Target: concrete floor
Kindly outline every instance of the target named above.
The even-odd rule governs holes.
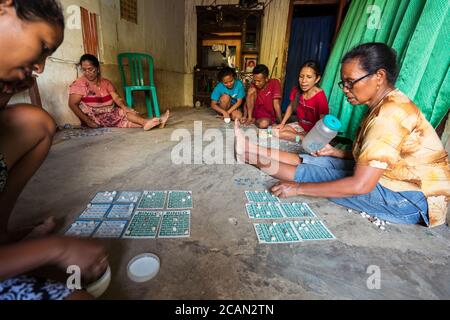
[[[194,194],[191,237],[179,240],[121,240],[104,242],[109,249],[113,276],[112,284],[103,298],[108,299],[351,299],[450,299],[450,234],[448,226],[430,230],[419,226],[390,226],[384,233],[358,214],[352,214],[324,199],[305,199],[337,237],[338,241],[269,246],[259,245],[251,223],[245,212],[245,187],[236,184],[235,178],[250,178],[259,183],[252,189],[261,191],[273,185],[275,181],[262,175],[254,167],[242,165],[171,165],[171,150],[178,143],[169,141],[174,128],[186,128],[193,132],[193,120],[203,120],[206,128],[223,128],[224,124],[207,110],[181,109],[174,112],[174,116],[166,129],[146,133],[140,130],[114,130],[106,135],[61,141],[60,133],[46,162],[22,194],[12,219],[12,227],[42,220],[43,216],[65,217],[65,226],[70,225],[97,192],[107,190],[192,190]],[[157,254],[162,262],[160,273],[155,279],[145,284],[136,284],[127,279],[126,266],[131,258],[146,251]],[[381,268],[381,290],[369,290],[367,270],[372,264]]]

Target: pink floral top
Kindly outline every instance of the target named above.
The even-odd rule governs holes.
[[[69,86],[69,95],[78,95],[82,97],[79,106],[82,112],[89,116],[97,125],[104,127],[110,127],[129,128],[130,124],[125,113],[121,108],[117,107],[111,94],[116,91],[112,83],[108,79],[101,78],[98,85],[92,85],[83,75]]]

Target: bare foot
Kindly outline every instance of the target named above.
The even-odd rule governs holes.
[[[246,162],[245,156],[246,152],[246,146],[250,144],[250,143],[249,139],[245,137],[241,129],[240,121],[235,119],[235,157],[238,164],[245,164]]]
[[[30,233],[23,238],[23,240],[27,240],[45,237],[46,236],[50,234],[55,230],[56,226],[56,219],[53,217],[51,217],[47,219],[42,223],[33,228]]]
[[[170,110],[167,110],[165,114],[161,117],[161,123],[159,127],[160,128],[162,129],[166,127],[165,126],[170,117]]]
[[[241,127],[240,123],[237,119],[235,122],[235,133],[236,141],[235,146],[237,155],[242,155],[246,153],[251,154],[258,154],[258,146],[251,142],[249,137],[246,137],[241,129]]]
[[[144,128],[144,131],[148,131],[161,124],[161,119],[157,118],[153,118],[148,120],[147,121],[143,128]]]

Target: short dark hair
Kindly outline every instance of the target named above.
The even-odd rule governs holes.
[[[92,63],[95,67],[99,69],[100,67],[100,63],[98,59],[98,58],[91,54],[84,54],[80,59],[79,65],[81,65],[84,61],[88,61]]]
[[[43,21],[60,27],[64,30],[65,24],[63,11],[60,2],[57,0],[41,0],[37,1],[23,0],[14,0],[14,5],[17,15],[21,20],[37,22],[38,21]]]
[[[222,82],[225,77],[228,76],[232,76],[233,78],[237,78],[237,75],[236,70],[230,67],[225,67],[221,69],[218,74],[218,78],[219,82]]]
[[[254,74],[252,75],[263,74],[266,78],[269,77],[269,69],[266,65],[260,64],[258,64],[254,69],[252,73]]]
[[[387,78],[388,82],[392,85],[395,85],[399,75],[399,67],[397,61],[397,55],[396,51],[388,46],[384,43],[377,43],[368,43],[357,46],[345,55],[342,61],[342,64],[354,59],[358,59],[360,65],[367,73],[374,74],[379,70],[382,69],[386,70]]]

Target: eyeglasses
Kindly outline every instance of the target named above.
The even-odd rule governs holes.
[[[345,88],[349,89],[347,90],[352,90],[355,84],[360,81],[372,75],[372,73],[370,73],[358,79],[351,81],[342,81],[338,83],[339,87],[343,90]]]

